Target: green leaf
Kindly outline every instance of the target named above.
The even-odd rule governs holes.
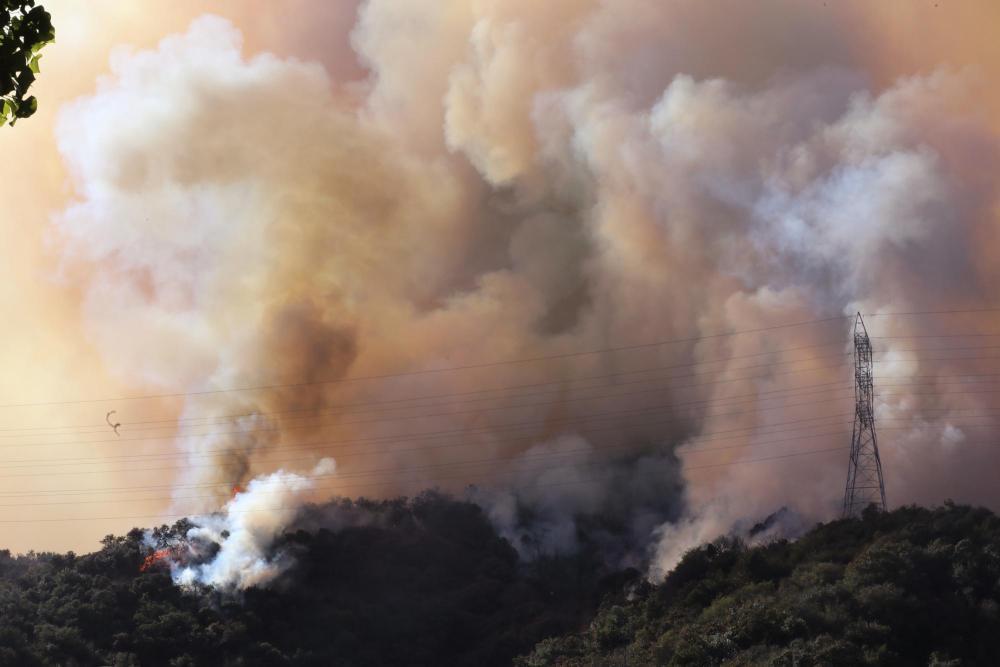
[[[15,123],[17,119],[31,116],[37,109],[37,100],[26,95],[40,70],[40,50],[53,41],[55,36],[50,14],[34,0],[0,0],[0,79],[0,125]]]
[[[37,100],[34,96],[32,96],[25,99],[19,106],[16,113],[16,118],[26,118],[34,114],[37,110],[38,105]]]
[[[43,48],[54,42],[54,38],[51,38],[38,41],[31,45],[31,53],[36,54]]]

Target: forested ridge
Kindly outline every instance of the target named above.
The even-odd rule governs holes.
[[[524,561],[496,532],[479,506],[428,492],[416,498],[386,501],[342,500],[308,510],[298,528],[284,533],[275,549],[295,563],[272,586],[233,592],[175,586],[165,566],[140,570],[151,549],[141,530],[105,538],[101,549],[91,554],[0,554],[0,665],[517,665],[525,667],[548,665],[1000,665],[1000,520],[989,511],[950,504],[936,509],[909,508],[821,525],[795,541],[780,540],[754,547],[730,536],[691,551],[659,586],[644,582],[636,571],[610,572],[590,549],[575,556]],[[185,532],[188,522],[154,530],[153,540],[167,541]],[[330,528],[317,528],[333,516],[355,517]]]
[[[508,542],[499,537],[479,506],[428,492],[416,498],[383,501],[341,500],[308,510],[302,522],[311,528],[286,531],[274,550],[295,563],[271,586],[226,593],[203,587],[186,590],[174,585],[165,566],[139,571],[151,550],[141,530],[105,538],[101,550],[88,555],[36,553],[15,557],[0,551],[0,665],[507,665],[542,639],[583,627],[607,592],[618,590],[638,572],[609,574],[594,553],[523,562]],[[163,543],[185,532],[189,525],[184,521],[154,530],[153,538]],[[336,529],[315,528],[323,523],[340,524]]]
[[[585,631],[542,642],[531,655],[518,661],[519,666],[670,665],[1000,665],[1000,519],[988,510],[948,504],[938,509],[907,507],[888,513],[867,512],[861,520],[838,521],[818,526],[796,541],[778,541],[751,549],[738,539],[724,538],[691,551],[661,585],[637,587],[628,600],[609,597]]]

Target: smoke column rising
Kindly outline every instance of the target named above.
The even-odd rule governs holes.
[[[203,549],[205,544],[218,545],[218,551],[211,560],[204,563],[174,567],[172,573],[175,582],[185,587],[197,583],[229,589],[244,589],[249,587],[266,585],[292,563],[289,557],[272,553],[271,544],[288,522],[289,512],[293,512],[315,487],[315,476],[333,475],[335,464],[329,459],[322,459],[307,477],[279,470],[251,480],[245,490],[238,493],[224,506],[223,513],[198,518],[196,527],[188,530],[186,541]]]
[[[620,563],[641,562],[653,546],[653,574],[665,571],[693,544],[786,505],[808,520],[832,517],[841,492],[847,454],[792,457],[759,464],[739,462],[797,450],[846,447],[850,440],[833,427],[779,434],[784,423],[851,412],[848,320],[724,338],[712,334],[853,313],[982,307],[998,287],[992,239],[996,229],[996,135],[972,103],[985,82],[977,71],[940,68],[882,82],[851,29],[857,18],[849,8],[820,14],[798,2],[771,3],[784,11],[780,25],[742,4],[721,15],[701,3],[591,2],[371,2],[362,5],[351,40],[368,81],[342,87],[318,64],[241,51],[241,33],[224,19],[205,16],[152,51],[117,53],[96,91],[64,108],[57,136],[78,196],[55,222],[67,262],[90,267],[85,308],[88,333],[122,376],[183,393],[243,386],[293,384],[276,390],[190,396],[182,417],[214,417],[219,423],[176,441],[188,461],[176,493],[185,512],[214,510],[236,484],[288,467],[286,458],[336,458],[339,478],[316,488],[324,494],[388,494],[482,482],[473,494],[523,553],[574,549],[585,526]],[[960,409],[989,409],[992,395],[948,392],[974,365],[919,350],[921,339],[878,339],[879,417],[904,426],[881,441],[892,503],[940,501],[944,496],[996,505],[996,450],[970,445],[996,429],[991,420],[972,435],[953,423]],[[877,316],[870,328],[876,337],[928,333],[927,320]],[[988,328],[992,315],[932,320],[942,333]],[[193,507],[180,501],[185,486],[215,484],[217,498]],[[614,353],[565,356],[580,351],[671,339],[687,341]],[[410,373],[538,356],[541,361],[446,372]],[[403,397],[458,395],[462,400],[427,400],[387,409]],[[415,434],[462,433],[443,445]],[[727,41],[753,47],[753,57],[718,46]],[[331,442],[330,451],[302,452],[302,443]]]

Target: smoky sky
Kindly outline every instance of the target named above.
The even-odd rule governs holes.
[[[83,331],[119,378],[171,392],[190,392],[181,419],[214,418],[211,429],[182,426],[173,447],[185,458],[174,507],[208,512],[230,497],[232,487],[281,469],[307,473],[323,457],[336,459],[336,472],[308,489],[314,496],[411,493],[427,485],[474,496],[519,548],[553,552],[576,547],[583,527],[603,536],[621,563],[654,558],[654,572],[669,568],[684,548],[784,506],[813,521],[835,515],[847,454],[791,457],[757,465],[748,460],[795,450],[847,447],[838,414],[850,411],[849,319],[782,329],[767,335],[714,335],[862,312],[871,313],[881,362],[877,411],[893,429],[880,439],[893,504],[954,498],[995,505],[996,451],[973,445],[996,427],[989,418],[967,433],[956,415],[991,407],[991,395],[950,391],[972,368],[905,336],[989,330],[990,314],[925,319],[881,316],[886,313],[983,307],[997,287],[995,240],[997,143],[991,120],[970,109],[987,82],[980,70],[943,64],[887,76],[878,38],[851,4],[825,13],[794,1],[716,9],[706,2],[370,2],[360,5],[348,38],[355,69],[341,74],[323,63],[243,48],[240,28],[221,16],[204,16],[152,49],[118,52],[94,91],[63,106],[56,130],[61,157],[71,176],[72,201],[51,220],[64,265],[84,273]],[[574,353],[670,339],[682,342],[585,355]],[[787,424],[827,416],[832,427],[793,430]],[[265,392],[194,393],[258,385],[289,385]],[[214,497],[185,502],[192,485],[210,485]],[[536,362],[441,371],[513,358]],[[324,452],[301,446],[335,442]]]

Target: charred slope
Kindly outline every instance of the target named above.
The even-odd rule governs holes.
[[[86,555],[31,554],[18,557],[0,551],[0,664],[5,665],[380,665],[505,665],[543,639],[585,626],[603,596],[637,573],[609,576],[596,557],[584,556],[526,563],[496,533],[478,506],[427,493],[415,499],[378,502],[344,501],[313,509],[301,524],[310,529],[287,532],[277,549],[296,564],[269,589],[249,589],[236,596],[205,589],[185,592],[174,585],[162,565],[139,572],[149,552],[138,529],[123,537],[105,537],[102,550]],[[185,529],[184,523],[156,531],[162,539]],[[334,530],[317,527],[325,523],[337,526]]]
[[[608,598],[586,632],[543,641],[530,655],[516,661],[521,666],[670,665],[998,665],[1000,657],[1000,519],[987,510],[949,505],[933,510],[909,507],[886,514],[867,513],[862,520],[839,521],[819,526],[794,543],[782,541],[750,549],[737,540],[721,540],[691,551],[661,585],[638,589],[630,599]]]

